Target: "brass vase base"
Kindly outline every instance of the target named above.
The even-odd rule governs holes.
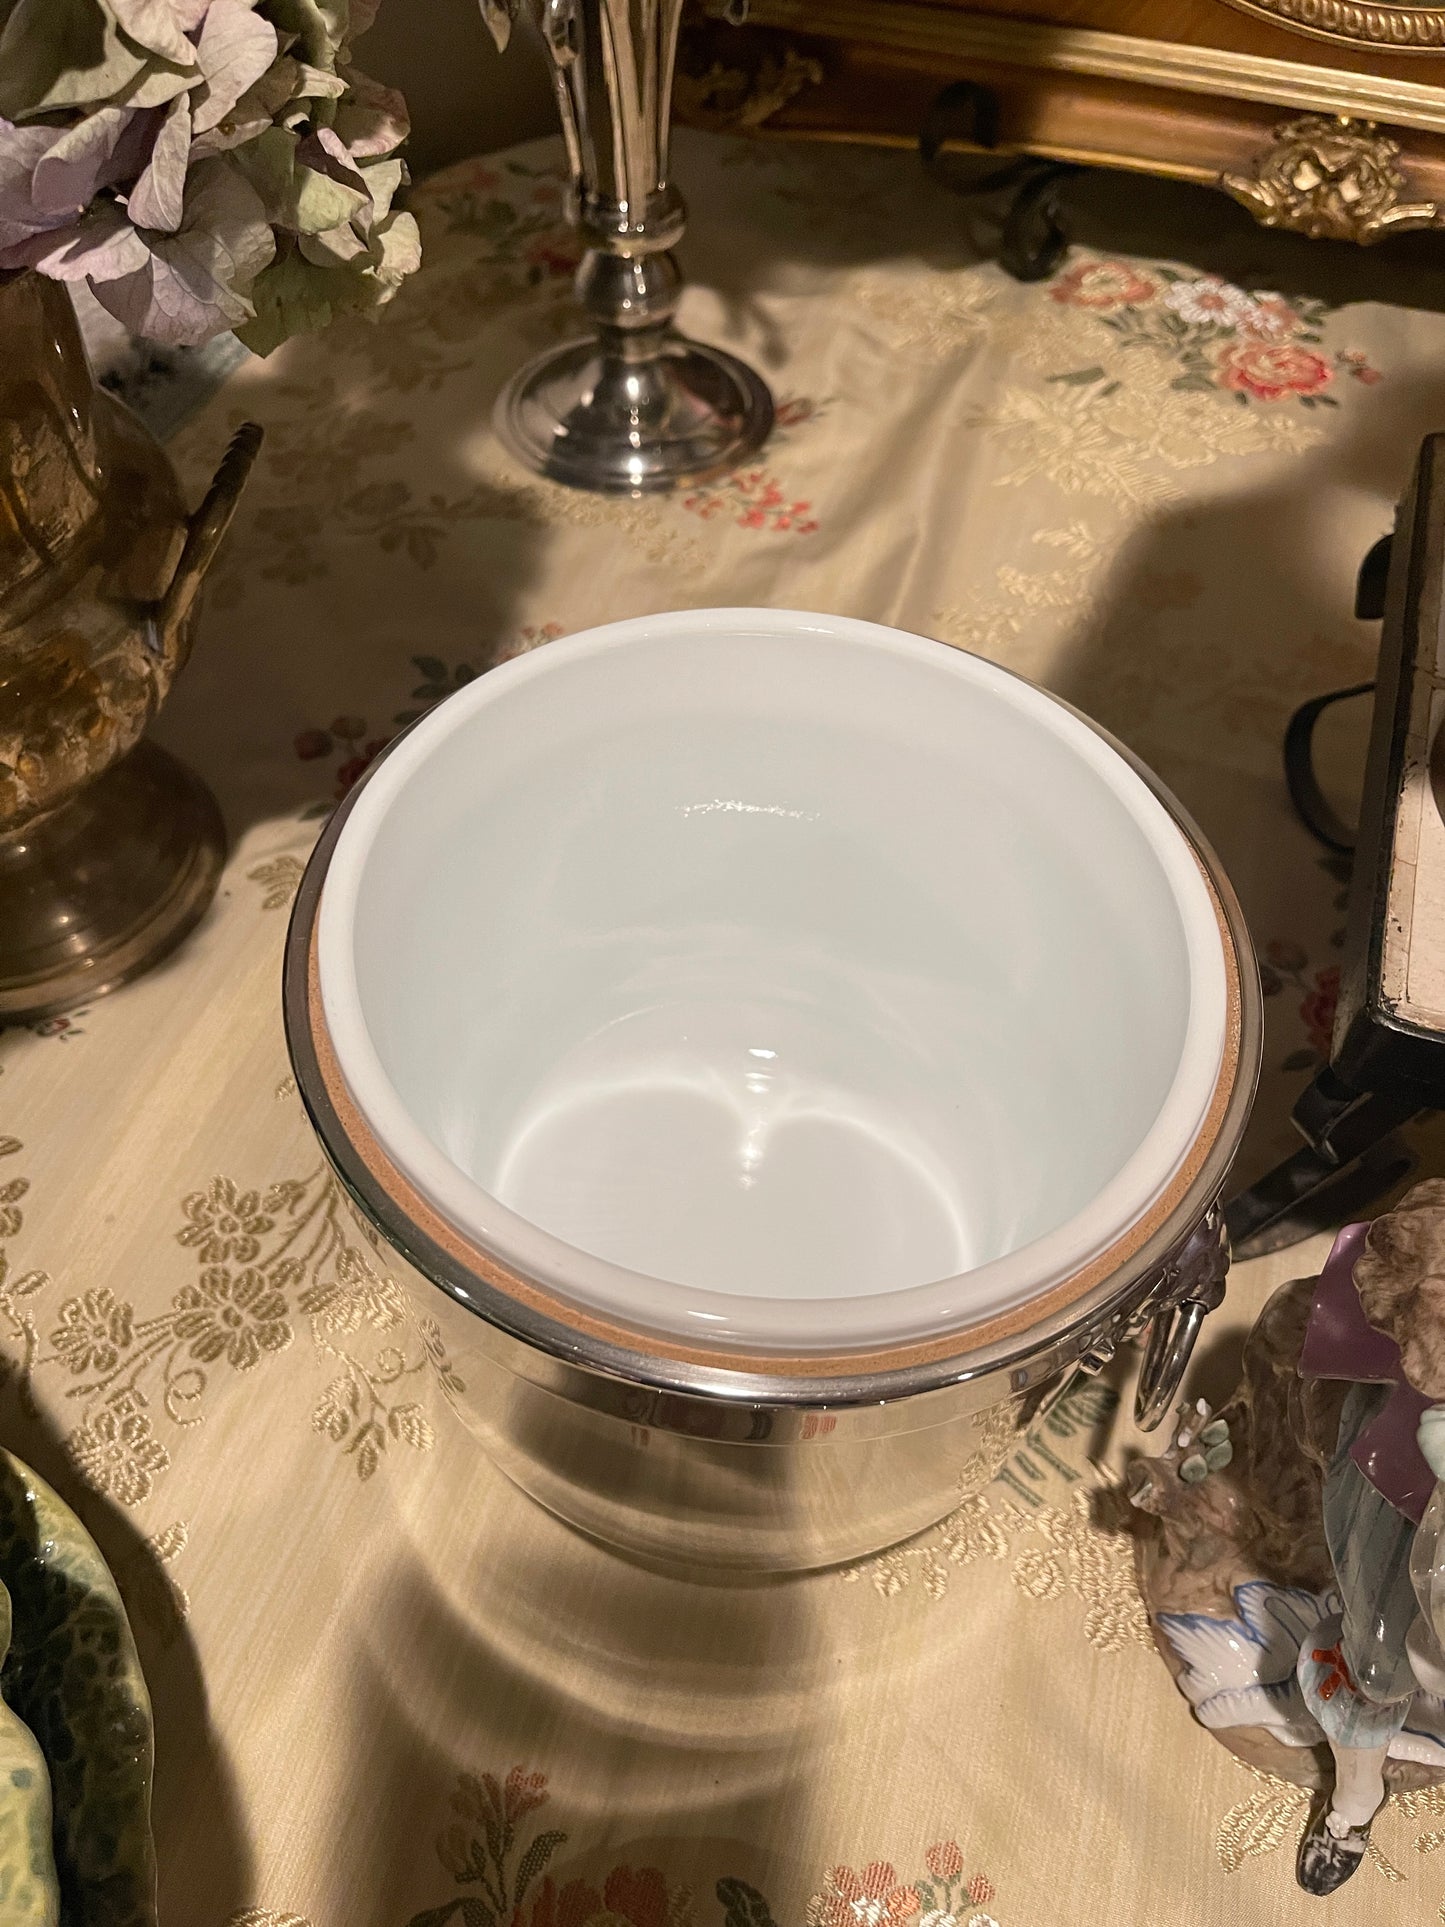
[[[493,426],[510,454],[532,471],[565,485],[604,493],[639,494],[663,491],[724,474],[758,451],[773,427],[774,407],[768,388],[748,366],[721,350],[672,335],[656,355],[635,361],[604,350],[596,339],[584,339],[541,355],[514,374],[497,401]]]
[[[149,968],[181,941],[201,918],[215,894],[226,856],[226,836],[219,808],[207,787],[174,757],[145,739],[62,805],[0,839],[0,1023],[33,1020],[72,1008],[118,987]]]

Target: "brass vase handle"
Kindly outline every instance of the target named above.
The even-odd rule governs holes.
[[[176,570],[157,610],[156,623],[163,646],[168,648],[190,610],[230,524],[264,436],[261,425],[247,421],[236,431],[203,500],[189,520],[188,532]]]

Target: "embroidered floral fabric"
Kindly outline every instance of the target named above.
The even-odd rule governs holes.
[[[496,661],[592,623],[665,607],[757,602],[842,610],[929,633],[1008,663],[1085,708],[1158,767],[1215,842],[1239,887],[1265,961],[1268,1059],[1247,1169],[1292,1148],[1287,1109],[1329,1042],[1344,877],[1291,820],[1280,779],[1280,734],[1299,700],[1368,677],[1375,631],[1351,618],[1354,568],[1388,522],[1422,434],[1445,423],[1445,317],[1238,285],[1180,261],[1078,249],[1053,282],[1023,288],[969,252],[961,207],[903,156],[784,150],[683,136],[676,169],[691,202],[685,324],[750,356],[781,398],[778,433],[747,470],[666,501],[604,502],[510,468],[487,429],[496,388],[523,356],[575,329],[558,149],[546,142],[450,170],[415,194],[426,264],[375,327],[347,322],[237,370],[174,445],[194,491],[240,419],[263,421],[268,442],[209,596],[198,649],[157,730],[213,783],[235,846],[214,913],[168,966],[92,1008],[0,1037],[0,1435],[76,1505],[118,1575],[156,1704],[156,1829],[164,1920],[182,1927],[1044,1927],[1068,1920],[1220,1927],[1313,1920],[1289,1868],[1305,1796],[1243,1769],[1194,1724],[1152,1648],[1133,1578],[1120,1471],[1131,1442],[1114,1384],[1087,1387],[1018,1440],[997,1482],[920,1539],[853,1569],[753,1588],[696,1587],[638,1572],[568,1534],[494,1475],[447,1407],[460,1386],[414,1277],[364,1238],[337,1199],[288,1077],[276,994],[286,911],[319,822],[398,728]],[[1395,1801],[1375,1828],[1371,1868],[1331,1903],[1336,1924],[1445,1918],[1445,1797]],[[1227,1381],[1231,1345],[1275,1282],[1320,1261],[1313,1248],[1237,1270],[1204,1349]]]

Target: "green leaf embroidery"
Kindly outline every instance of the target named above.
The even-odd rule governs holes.
[[[567,1834],[559,1829],[540,1833],[529,1846],[518,1868],[513,1898],[516,1905],[520,1905],[533,1880],[540,1874],[556,1849],[566,1841]]]
[[[757,1889],[735,1878],[723,1878],[717,1883],[716,1894],[725,1911],[725,1927],[776,1927],[768,1902]]]

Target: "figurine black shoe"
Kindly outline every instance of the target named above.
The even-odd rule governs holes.
[[[1369,1837],[1370,1826],[1351,1828],[1340,1836],[1331,1831],[1328,1824],[1330,1807],[1328,1795],[1321,1797],[1312,1808],[1308,1824],[1299,1844],[1296,1862],[1296,1877],[1300,1888],[1313,1895],[1323,1896],[1333,1893],[1351,1878],[1363,1860]]]

